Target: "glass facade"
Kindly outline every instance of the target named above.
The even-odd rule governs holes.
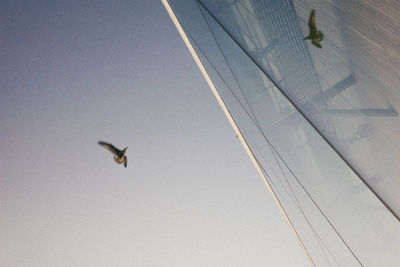
[[[192,46],[243,136],[265,178],[279,201],[314,264],[318,266],[400,266],[400,178],[400,120],[398,112],[400,108],[400,77],[394,67],[400,58],[400,50],[392,43],[397,41],[396,28],[389,23],[381,22],[383,18],[391,19],[400,9],[387,0],[379,6],[369,1],[333,1],[209,0],[169,0],[164,2],[171,7]],[[309,33],[309,15],[312,9],[316,10],[316,27],[324,33],[320,49],[304,39]]]

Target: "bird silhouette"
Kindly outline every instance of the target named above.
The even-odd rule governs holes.
[[[323,48],[322,47],[320,43],[323,39],[324,37],[322,32],[321,31],[317,31],[315,16],[315,10],[313,9],[310,14],[309,19],[309,24],[308,22],[309,28],[309,35],[303,39],[306,40],[311,40],[311,43],[315,46],[319,48]]]
[[[128,147],[127,147],[122,150],[120,150],[115,147],[111,144],[102,141],[98,141],[98,144],[102,146],[114,154],[114,160],[119,164],[120,164],[124,163],[125,169],[127,166],[127,158],[125,155],[125,153]]]

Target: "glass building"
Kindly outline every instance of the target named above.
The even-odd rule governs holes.
[[[313,266],[400,266],[400,116],[400,7],[395,0],[378,1],[357,0],[163,0],[165,6],[244,146],[304,250]],[[316,28],[324,34],[320,47],[305,39],[313,25],[309,20],[314,9]]]

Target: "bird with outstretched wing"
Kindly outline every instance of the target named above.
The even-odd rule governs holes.
[[[315,46],[319,48],[323,48],[322,47],[320,43],[324,38],[323,34],[321,31],[317,31],[316,23],[316,19],[315,10],[313,9],[310,14],[309,19],[309,24],[308,22],[309,30],[309,35],[303,39],[306,40],[311,40],[311,43]]]
[[[116,147],[109,143],[107,143],[102,141],[98,141],[98,144],[102,146],[114,154],[114,160],[119,164],[125,163],[124,164],[124,166],[127,167],[127,157],[125,154],[128,147],[127,147],[122,150],[117,149]]]

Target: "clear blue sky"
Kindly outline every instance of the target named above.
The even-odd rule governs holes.
[[[0,2],[0,230],[0,266],[308,266],[308,262],[242,147],[167,14],[161,2],[156,0],[124,1],[7,1]],[[110,153],[96,144],[98,140],[108,141],[121,148],[128,145],[128,168],[115,164]]]

